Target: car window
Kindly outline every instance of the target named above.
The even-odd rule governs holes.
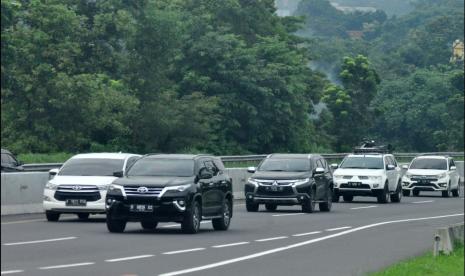
[[[309,159],[297,158],[291,158],[287,159],[283,158],[269,158],[264,160],[258,167],[258,171],[281,171],[298,172],[309,171],[311,170],[310,163]]]
[[[194,175],[194,161],[190,159],[172,159],[150,158],[143,158],[137,160],[129,169],[127,173],[128,176],[169,176],[188,177]]]
[[[75,158],[67,161],[60,170],[59,175],[64,176],[113,176],[113,172],[122,171],[124,163],[124,159],[116,159],[94,158]]]
[[[220,171],[224,171],[225,169],[224,165],[220,158],[215,158],[213,159],[215,166],[216,164],[216,166]]]
[[[205,166],[209,171],[213,172],[213,175],[216,176],[218,174],[219,170],[216,166],[213,161],[209,160],[204,162]]]
[[[130,157],[127,162],[126,165],[126,170],[128,170],[128,168],[129,168],[140,158],[137,156],[132,156],[134,157]]]
[[[451,157],[449,165],[449,170],[452,166],[456,166],[454,161]]]
[[[369,156],[365,156],[361,155],[363,156],[350,156],[345,158],[342,162],[340,166],[340,168],[347,169],[384,169],[383,159],[380,155],[380,157]]]
[[[5,153],[2,153],[1,156],[1,162],[4,163],[10,164],[13,165],[17,165],[17,163],[15,159],[10,155]]]
[[[424,169],[443,170],[447,170],[447,160],[445,159],[440,159],[430,158],[432,159],[426,158],[417,158],[419,159],[414,159],[411,164],[410,169]]]
[[[396,160],[394,156],[390,156],[392,164],[397,167],[398,165]]]
[[[321,159],[320,159],[318,160],[317,161],[317,167],[320,168],[325,168],[325,167]]]

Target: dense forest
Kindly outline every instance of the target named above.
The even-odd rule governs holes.
[[[463,0],[417,0],[413,11],[403,16],[390,16],[382,11],[373,12],[341,13],[325,0],[302,0],[294,17],[277,17],[274,0],[140,0],[69,0],[6,0],[1,2],[1,145],[18,153],[109,151],[156,152],[206,152],[225,155],[250,153],[347,151],[364,137],[372,137],[393,143],[400,150],[416,151],[463,150],[463,64],[450,64],[451,44],[456,39],[463,39]],[[320,113],[315,109],[317,105],[327,106]],[[354,39],[353,32],[363,33],[361,37]]]

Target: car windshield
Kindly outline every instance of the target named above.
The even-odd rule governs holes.
[[[66,162],[60,170],[59,175],[66,176],[113,176],[114,172],[123,170],[124,159],[115,159],[93,158],[75,158],[77,159],[72,159]]]
[[[383,159],[381,156],[379,157],[355,156],[351,157],[348,157],[344,159],[340,167],[340,168],[351,169],[382,169],[384,168],[383,163]]]
[[[171,176],[186,177],[194,175],[194,161],[187,159],[164,159],[144,158],[138,160],[129,170],[127,174],[129,176]]]
[[[298,172],[309,171],[310,169],[310,161],[307,159],[265,159],[261,164],[258,169],[260,171],[279,171]]]
[[[415,159],[412,163],[410,167],[410,169],[424,169],[443,170],[447,170],[447,161],[444,159],[427,159],[421,158],[419,159]]]

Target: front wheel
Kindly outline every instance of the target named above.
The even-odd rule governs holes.
[[[453,197],[459,197],[459,189],[458,188],[454,190],[452,190],[452,193]]]
[[[228,229],[230,225],[231,217],[232,211],[231,213],[232,208],[232,204],[230,200],[228,199],[229,200],[225,200],[223,207],[222,214],[222,218],[212,219],[212,224],[214,229],[218,231],[224,231]]]
[[[246,202],[246,210],[249,212],[257,212],[259,209],[259,204],[257,203],[250,202]]]
[[[201,216],[200,205],[198,201],[194,201],[191,208],[186,213],[182,223],[181,224],[181,228],[184,233],[193,234],[197,233],[199,231],[200,227]]]
[[[410,190],[403,190],[402,192],[403,196],[407,196],[405,197],[410,196]]]
[[[384,188],[381,193],[378,194],[377,199],[378,203],[382,203],[383,204],[388,203],[389,199],[390,195],[389,197],[388,183],[386,181]]]
[[[111,218],[111,215],[107,215],[106,223],[108,228],[109,232],[114,233],[120,233],[124,232],[127,222],[126,220],[122,220],[114,219]]]
[[[413,190],[413,196],[419,196],[420,195],[420,191],[418,190]]]
[[[391,202],[395,203],[399,203],[401,201],[403,193],[402,190],[401,183],[399,182],[397,187],[396,192],[395,194],[391,194],[390,196]]]
[[[346,202],[352,202],[354,197],[355,196],[349,195],[343,195],[343,200]]]
[[[450,182],[446,191],[442,191],[442,197],[447,198],[449,198],[451,195]]]
[[[78,213],[77,215],[80,220],[87,220],[89,218],[90,214],[88,213]]]
[[[323,202],[319,203],[319,210],[322,212],[327,212],[331,211],[333,199],[332,198],[333,193],[331,189],[328,189],[328,195],[326,201],[327,202]]]
[[[333,191],[332,194],[332,202],[337,202],[335,203],[339,202],[340,198],[340,195],[335,191]]]
[[[315,203],[313,199],[313,196],[310,196],[309,199],[302,204],[302,211],[305,213],[313,213],[315,210]]]
[[[143,229],[148,230],[152,230],[156,229],[156,228],[158,224],[158,222],[157,221],[149,220],[143,220],[142,222],[141,220],[141,225]]]
[[[50,211],[46,211],[46,213],[45,211],[46,217],[48,221],[52,221],[55,222],[59,220],[60,214],[60,213]]]

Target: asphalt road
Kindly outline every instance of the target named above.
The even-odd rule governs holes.
[[[225,232],[214,232],[210,222],[204,222],[198,235],[184,235],[177,224],[160,224],[156,231],[143,231],[138,223],[129,223],[124,234],[112,234],[107,231],[104,216],[95,216],[86,221],[81,221],[72,215],[63,216],[58,223],[46,222],[43,215],[3,216],[1,224],[1,275],[122,275],[126,276],[159,275],[169,276],[174,275],[264,275],[268,276],[301,275],[335,276],[340,275],[362,275],[382,268],[403,259],[420,254],[432,248],[432,236],[437,227],[464,221],[464,198],[441,198],[437,193],[419,197],[404,197],[401,203],[377,204],[374,198],[356,197],[353,203],[339,203],[333,205],[333,211],[329,213],[302,214],[299,207],[281,207],[275,212],[246,213],[243,202],[237,202],[230,230]]]

